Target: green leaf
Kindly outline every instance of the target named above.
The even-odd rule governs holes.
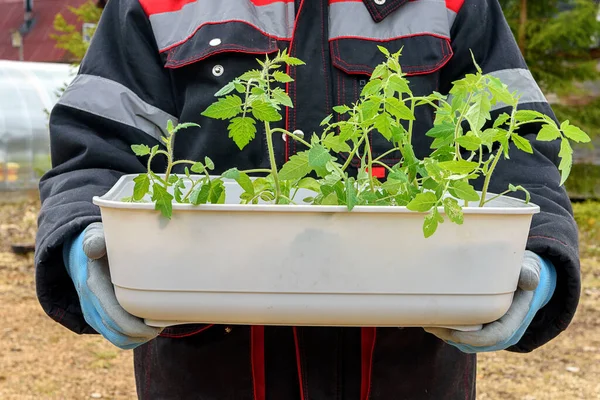
[[[440,167],[438,162],[434,159],[430,158],[426,158],[423,162],[426,170],[429,176],[435,180],[437,181],[441,181],[444,177],[445,176],[444,171]]]
[[[150,177],[146,174],[140,174],[132,180],[135,182],[134,189],[133,200],[138,201],[142,199],[148,192],[150,188]]]
[[[430,214],[425,217],[423,227],[423,231],[425,238],[431,237],[435,233],[437,229],[439,224],[444,222],[443,217],[439,213],[435,207]]]
[[[480,200],[480,197],[473,187],[473,186],[463,181],[456,181],[451,184],[450,192],[453,196],[467,201],[476,201]]]
[[[390,179],[398,181],[402,183],[407,183],[409,182],[408,175],[404,172],[398,169],[394,169],[389,173],[388,177],[388,181]]]
[[[374,127],[383,137],[389,141],[392,139],[392,134],[391,127],[394,122],[391,118],[388,113],[383,113],[378,115],[375,119],[374,123]]]
[[[234,82],[230,82],[227,84],[217,92],[216,92],[214,96],[217,97],[218,97],[231,93],[234,89],[235,91],[235,84]]]
[[[451,146],[453,143],[455,130],[455,126],[450,123],[445,122],[434,126],[425,134],[429,137],[434,137],[435,139],[431,145],[431,148],[434,149],[440,148],[446,146]]]
[[[223,178],[236,180],[236,182],[238,178],[239,180],[240,172],[237,168],[233,168],[226,170],[222,175]]]
[[[292,78],[287,74],[283,72],[279,71],[275,71],[273,74],[273,78],[278,82],[283,83],[293,82],[295,80]]]
[[[542,141],[552,141],[557,139],[561,137],[561,133],[559,129],[554,125],[549,124],[545,124],[540,130],[537,136],[537,140]]]
[[[174,186],[174,195],[175,199],[178,203],[182,203],[182,198],[183,194],[182,190],[183,188],[184,190],[185,186],[183,179],[178,179],[178,180]]]
[[[389,194],[394,195],[398,194],[398,193],[402,188],[405,184],[405,182],[396,179],[392,179],[388,176],[387,180],[382,184],[381,188],[389,193]]]
[[[449,171],[453,173],[460,174],[468,174],[472,172],[480,165],[476,162],[467,161],[463,160],[459,160],[457,161],[444,161],[439,163],[440,167]]]
[[[333,114],[330,114],[321,121],[320,126],[323,126],[329,124],[329,123],[333,117]]]
[[[252,106],[252,112],[255,118],[261,121],[266,122],[273,122],[280,121],[282,118],[278,111],[272,105],[261,100],[257,100],[252,103],[251,108]]]
[[[339,106],[334,106],[333,109],[336,113],[340,114],[344,114],[351,110],[351,108],[345,105],[337,105]]]
[[[218,204],[223,202],[225,193],[225,188],[223,182],[219,180],[215,180],[211,182],[210,193],[210,202],[214,204]]]
[[[483,127],[487,120],[491,118],[490,113],[491,108],[491,104],[489,99],[485,94],[481,94],[474,97],[473,103],[469,108],[465,114],[465,117],[468,121],[470,125],[472,130],[479,132]]]
[[[414,120],[415,118],[413,114],[409,108],[401,101],[394,97],[390,97],[385,99],[386,107],[386,111],[397,118],[405,120]]]
[[[174,129],[174,124],[172,120],[170,118],[167,122],[167,130],[170,134]]]
[[[530,194],[528,190],[527,190],[522,186],[521,185],[517,186],[510,184],[509,185],[509,190],[513,192],[519,191],[523,191],[524,192],[526,197],[525,202],[528,203],[530,202],[531,195]]]
[[[159,149],[159,147],[160,146],[156,145],[152,147],[150,151],[150,155],[153,156],[156,154]]]
[[[559,165],[559,169],[561,172],[561,180],[560,185],[564,184],[570,174],[572,166],[573,159],[572,158],[573,151],[571,146],[568,140],[562,139],[559,154],[561,161]]]
[[[377,45],[377,47],[386,57],[390,57],[390,53],[388,49],[380,45]]]
[[[332,157],[328,150],[323,145],[319,144],[314,144],[312,148],[308,152],[308,163],[311,168],[322,168],[326,166],[327,162],[331,160]]]
[[[216,102],[210,105],[202,114],[202,115],[210,118],[226,120],[226,119],[230,119],[241,113],[242,109],[242,101],[240,97],[236,95],[230,95],[224,98],[221,98]]]
[[[191,174],[190,175],[190,171],[188,167],[186,166],[184,169],[184,170],[186,177],[188,177],[189,178]]]
[[[240,150],[244,148],[250,141],[254,139],[256,133],[255,120],[249,117],[237,117],[232,119],[229,125],[228,124],[229,137],[232,138]]]
[[[157,183],[153,184],[153,192],[152,199],[155,203],[155,209],[161,212],[164,217],[171,219],[172,213],[172,203],[173,197],[164,187]]]
[[[536,111],[530,110],[518,110],[515,114],[515,120],[518,122],[529,122],[539,118],[543,118],[544,114],[541,113]]]
[[[238,93],[242,94],[246,92],[246,87],[242,84],[238,82],[235,82],[234,84],[235,88]]]
[[[360,97],[366,97],[379,93],[379,92],[382,88],[383,84],[382,80],[378,79],[375,79],[370,81],[363,87]]]
[[[239,172],[239,176],[236,179],[237,183],[241,186],[244,191],[253,195],[255,194],[254,187],[253,183],[250,177],[245,173]]]
[[[568,120],[561,124],[561,129],[564,135],[571,140],[580,143],[587,143],[591,140],[589,136],[583,131],[579,128],[570,124]]]
[[[496,128],[504,124],[510,119],[510,115],[506,113],[502,113],[494,122],[493,127]]]
[[[172,184],[178,181],[179,179],[177,175],[173,174],[174,175],[170,175],[168,179],[168,183]]]
[[[459,225],[462,225],[464,221],[464,217],[463,213],[462,208],[456,199],[447,197],[443,200],[444,210],[449,219],[453,222]]]
[[[288,56],[290,55],[286,55],[281,57],[281,60],[288,65],[292,66],[296,66],[305,65],[305,62],[300,59],[294,57]]]
[[[445,122],[434,126],[428,131],[424,134],[429,137],[440,138],[442,137],[453,136],[455,131],[455,125]]]
[[[338,205],[338,197],[336,193],[334,192],[332,192],[330,193],[324,197],[321,203],[323,205]]]
[[[211,185],[209,181],[209,183],[205,183],[200,186],[195,188],[190,195],[190,203],[194,205],[205,204],[207,203],[209,197]]]
[[[477,62],[474,54],[472,50],[470,50],[471,55],[473,63],[476,68],[476,69],[479,74],[482,74],[482,70],[480,66],[479,66]]]
[[[263,88],[257,87],[252,87],[251,90],[251,94],[255,96],[260,96],[265,94],[265,90]]]
[[[512,141],[513,141],[517,148],[530,154],[533,154],[533,149],[530,142],[525,138],[515,133],[514,132],[511,136]]]
[[[199,173],[203,173],[205,168],[204,169],[204,165],[200,162],[197,162],[193,164],[191,168],[192,172]]]
[[[297,185],[299,189],[300,188],[301,188],[313,191],[319,193],[321,185],[318,182],[318,181],[311,177],[305,177],[300,180]]]
[[[289,96],[283,89],[279,88],[276,88],[272,90],[272,98],[279,103],[283,105],[288,107],[293,108],[293,103],[290,97]]]
[[[375,67],[375,68],[371,76],[370,80],[375,80],[375,79],[384,77],[388,71],[388,67],[384,64],[380,64]]]
[[[352,210],[358,202],[358,195],[356,187],[354,185],[355,181],[354,178],[349,178],[349,179],[345,181],[345,186],[346,202],[348,209],[348,210]]]
[[[467,136],[462,136],[457,139],[456,141],[459,145],[467,150],[471,151],[475,151],[479,149],[480,145],[482,144],[482,140],[478,137],[473,135],[465,135]]]
[[[332,133],[329,133],[322,142],[325,147],[332,150],[336,153],[345,152],[350,152],[351,149],[347,142],[341,139],[341,137],[336,135]]]
[[[391,75],[387,83],[388,87],[392,92],[391,95],[394,92],[397,92],[401,94],[410,92],[410,87],[409,89],[408,80],[404,79],[398,75]]]
[[[284,180],[293,180],[300,179],[307,175],[312,169],[309,165],[308,156],[308,152],[302,152],[290,157],[289,161],[285,163],[279,173],[279,179]]]
[[[371,100],[367,100],[360,105],[360,109],[362,112],[363,121],[367,121],[371,119],[376,116],[379,110],[380,106],[381,103],[379,101]]]
[[[490,91],[495,101],[501,101],[507,105],[514,106],[516,103],[516,98],[515,100],[505,84],[502,83],[500,79],[490,75],[486,75],[489,80],[488,88]]]
[[[426,192],[424,193],[419,193],[407,206],[408,210],[419,212],[425,212],[431,209],[436,204],[438,200],[435,194],[431,192]]]
[[[150,154],[150,150],[149,146],[145,145],[132,145],[131,148],[134,153],[138,156],[144,156]]]
[[[180,131],[178,130],[186,129],[192,127],[199,127],[201,126],[195,123],[187,122],[189,123],[182,123],[177,125],[174,130],[173,133]]]
[[[214,170],[215,166],[212,160],[207,156],[205,156],[205,164],[206,168],[210,170]]]
[[[262,75],[261,76],[261,71],[260,71],[256,69],[254,70],[252,70],[248,71],[241,75],[239,79],[242,80],[247,81],[251,79],[257,80],[255,79],[260,79]]]

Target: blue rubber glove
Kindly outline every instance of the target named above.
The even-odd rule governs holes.
[[[64,244],[63,249],[63,256],[68,273],[73,281],[79,297],[84,318],[90,326],[116,346],[122,349],[132,349],[154,338],[160,333],[161,329],[147,326],[142,320],[126,312],[118,303],[110,277],[103,228],[101,223],[93,223],[84,230],[80,235]]]
[[[426,331],[436,336],[466,353],[490,352],[504,350],[519,342],[538,311],[550,301],[556,287],[557,274],[555,268],[551,263],[532,252],[526,250],[519,281],[518,288],[514,295],[513,302],[506,314],[497,321],[487,324],[480,331],[463,332],[445,328],[425,328]]]

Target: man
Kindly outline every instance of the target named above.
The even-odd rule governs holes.
[[[475,399],[476,352],[503,350],[528,352],[548,342],[568,326],[577,306],[580,287],[577,232],[567,195],[559,183],[557,144],[533,142],[534,154],[511,153],[511,160],[499,163],[492,191],[501,192],[509,183],[525,185],[543,211],[534,217],[518,289],[508,315],[476,332],[462,333],[446,329],[267,327],[187,325],[157,331],[121,309],[112,292],[98,207],[91,203],[92,196],[104,194],[122,174],[145,172],[144,162],[130,151],[130,144],[159,144],[168,120],[199,123],[203,128],[178,136],[174,151],[177,159],[212,158],[221,171],[236,165],[239,169],[267,168],[269,160],[260,141],[255,141],[240,152],[227,135],[225,122],[203,118],[199,114],[214,101],[214,93],[235,77],[256,66],[254,58],[286,48],[308,64],[288,71],[295,80],[286,87],[296,107],[287,111],[282,125],[289,130],[318,131],[318,124],[334,105],[353,103],[376,65],[383,60],[377,44],[394,51],[403,48],[401,62],[415,95],[428,95],[434,90],[447,94],[453,81],[475,71],[470,51],[486,73],[497,76],[522,95],[519,109],[533,109],[552,115],[550,108],[527,68],[496,0],[354,0],[342,1],[220,0],[110,0],[77,76],[52,112],[51,125],[53,168],[41,181],[42,206],[36,257],[38,297],[48,315],[77,333],[99,333],[121,348],[134,349],[136,384],[141,399],[464,399]],[[423,134],[432,126],[433,110],[422,106],[418,109],[414,140],[417,157],[426,156],[431,140]],[[300,149],[295,142],[279,140],[275,144],[279,166]],[[374,136],[372,146],[376,154],[386,151],[385,143]],[[533,139],[534,131],[519,133]],[[508,109],[497,108],[492,118]],[[398,161],[390,158],[384,161],[391,165]],[[158,161],[153,170],[165,168]]]

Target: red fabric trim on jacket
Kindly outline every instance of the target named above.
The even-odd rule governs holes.
[[[446,4],[447,8],[457,13],[459,12],[462,7],[464,3],[464,0],[446,0]]]
[[[296,327],[293,327],[294,339],[296,354],[297,368],[299,383],[300,394],[301,400],[305,400],[304,388],[303,381],[303,376],[301,362],[301,358],[297,329]]]
[[[360,400],[368,400],[371,392],[371,377],[373,356],[376,338],[376,328],[364,327],[361,330],[361,393]]]
[[[264,340],[264,326],[251,326],[251,363],[253,383],[254,400],[265,400],[266,396],[265,387],[265,363]]]
[[[195,0],[139,0],[140,4],[148,17],[154,14],[176,11],[181,10],[185,5],[197,1]]]

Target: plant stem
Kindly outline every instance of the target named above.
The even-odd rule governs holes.
[[[366,132],[359,140],[355,146],[352,150],[343,166],[342,167],[342,171],[345,171],[348,167],[352,161],[360,146],[365,139],[368,134],[368,132]]]
[[[368,140],[364,142],[367,150],[368,163],[367,168],[368,168],[369,180],[372,193],[373,192],[375,192],[375,188],[373,180],[372,166],[373,162],[372,155],[371,147],[369,142]]]
[[[274,128],[270,131],[273,133],[279,132],[291,137],[295,140],[301,143],[309,148],[312,148],[311,144],[307,142],[303,139],[298,136],[293,134],[286,130],[281,128]]]
[[[493,173],[500,158],[500,155],[503,154],[504,149],[504,145],[502,143],[499,149],[496,154],[496,156],[493,161],[492,164],[488,170],[487,174],[485,175],[485,179],[481,197],[479,207],[483,207],[489,186],[490,180]],[[510,138],[516,126],[515,123],[515,114],[517,111],[516,107],[513,107],[512,114],[511,112],[509,131],[508,129],[507,136]]]
[[[500,158],[500,155],[503,150],[504,145],[501,145],[491,165],[485,178],[484,184],[480,201],[479,206],[479,207],[483,207],[485,203],[485,198],[487,194],[488,189],[493,170],[494,170]]]
[[[275,186],[276,196],[275,201],[277,205],[279,203],[279,199],[281,195],[281,191],[279,183],[277,167],[275,158],[273,142],[272,137],[272,133],[269,122],[265,122],[265,130],[267,142],[269,156],[271,167],[271,173],[273,177]]]
[[[181,164],[192,164],[190,165],[196,164],[196,162],[189,160],[179,160],[173,163],[172,162],[172,166],[178,165]]]
[[[409,121],[408,136],[408,144],[411,144],[412,139],[412,135],[414,118]],[[411,113],[414,117],[415,103],[414,99],[411,99]]]
[[[372,164],[376,164],[385,167],[388,171],[393,172],[393,169],[386,164],[382,162],[376,160],[372,160]]]
[[[383,153],[374,159],[373,162],[375,162],[379,161],[386,156],[396,151],[400,151],[398,147],[395,147]]]
[[[249,174],[256,173],[270,173],[273,171],[269,169],[250,169],[246,170],[238,171],[241,173]]]
[[[498,194],[491,198],[485,201],[484,204],[485,204],[494,200],[506,194],[511,192],[511,190],[507,190],[503,192],[499,194]]]

